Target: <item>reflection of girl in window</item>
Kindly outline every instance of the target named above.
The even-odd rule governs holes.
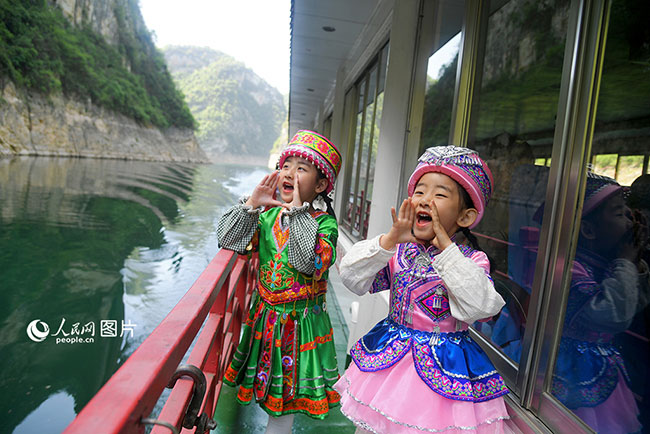
[[[553,394],[593,429],[603,433],[636,433],[641,427],[637,417],[639,411],[633,395],[627,384],[629,380],[623,359],[612,341],[615,334],[625,331],[630,325],[635,314],[641,306],[640,295],[647,292],[648,266],[640,257],[648,233],[637,214],[632,214],[626,205],[622,187],[611,178],[589,173],[580,229],[579,242],[572,268],[572,277],[562,337],[552,385]]]
[[[408,183],[409,199],[404,200],[398,212],[392,209],[393,224],[387,234],[355,244],[345,256],[340,267],[341,277],[346,286],[358,294],[391,290],[390,314],[352,347],[351,354],[354,362],[334,387],[341,395],[342,412],[358,426],[358,430],[381,433],[460,432],[504,432],[504,421],[508,417],[502,396],[507,393],[503,380],[479,346],[469,337],[467,324],[496,315],[505,303],[496,291],[489,273],[490,265],[486,254],[474,248],[455,244],[455,234],[460,231],[476,241],[469,231],[481,219],[492,190],[492,176],[487,166],[473,150],[452,146],[441,146],[428,149],[421,158]]]

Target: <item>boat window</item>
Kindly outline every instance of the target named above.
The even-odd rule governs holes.
[[[447,145],[449,140],[454,97],[456,85],[458,58],[460,49],[461,35],[465,5],[465,1],[440,1],[438,5],[433,18],[436,22],[433,27],[431,54],[428,60],[420,145],[418,155],[422,155],[425,149],[432,146]]]
[[[388,51],[388,43],[380,51],[367,70],[353,87],[346,95],[344,110],[349,131],[350,144],[345,162],[346,166],[346,178],[343,189],[343,209],[341,213],[341,224],[354,239],[365,239],[368,231],[368,221],[373,191],[376,154],[383,103],[384,89]]]
[[[517,393],[516,378],[522,354],[522,343],[526,327],[535,327],[528,320],[537,255],[555,131],[570,3],[564,0],[537,2],[525,0],[510,0],[502,3],[498,9],[491,11],[487,20],[487,36],[479,45],[479,67],[474,84],[475,94],[472,108],[469,147],[477,150],[490,167],[494,180],[492,195],[483,219],[473,232],[477,236],[481,249],[487,253],[491,261],[494,285],[507,303],[501,312],[489,321],[475,323],[475,329],[505,356],[511,369],[502,371],[510,387]]]
[[[650,359],[649,344],[650,310],[648,306],[650,249],[647,224],[650,216],[650,176],[648,172],[648,157],[650,153],[650,33],[647,27],[650,9],[646,2],[615,0],[611,6],[591,153],[582,186],[584,190],[581,211],[576,223],[577,241],[572,261],[567,269],[570,275],[561,335],[548,392],[575,415],[597,432],[647,432],[650,428]]]

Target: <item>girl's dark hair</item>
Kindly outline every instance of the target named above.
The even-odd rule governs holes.
[[[333,200],[331,199],[327,193],[323,192],[322,192],[317,195],[319,196],[325,201],[327,208],[327,213],[336,219],[336,215],[332,205]],[[317,169],[318,173],[319,180],[322,179],[326,178],[326,177],[320,169]]]
[[[471,247],[475,250],[483,251],[486,255],[490,264],[490,273],[494,272],[494,262],[488,254],[488,253],[482,250],[475,235],[471,231],[468,227],[464,227],[460,229],[460,230],[468,241]],[[475,208],[473,201],[464,187],[457,183],[463,205],[463,209]]]

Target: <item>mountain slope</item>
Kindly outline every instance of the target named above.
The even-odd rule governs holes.
[[[188,106],[199,126],[197,136],[200,145],[213,160],[217,158],[221,159],[225,156],[240,156],[243,160],[252,157],[267,158],[276,139],[280,136],[282,124],[287,114],[283,98],[279,91],[270,85],[242,63],[223,53],[207,48],[171,46],[163,49],[168,66],[179,87],[184,94]]]

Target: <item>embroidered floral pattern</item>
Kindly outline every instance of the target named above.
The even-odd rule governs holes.
[[[450,399],[466,401],[480,402],[490,400],[508,393],[508,391],[502,378],[495,370],[473,378],[466,378],[448,375],[439,364],[433,350],[428,343],[422,343],[414,342],[412,351],[416,370],[421,379],[434,391]],[[458,345],[448,338],[447,342],[451,345]]]
[[[261,353],[256,374],[253,385],[253,391],[256,401],[260,402],[266,398],[268,391],[268,387],[270,383],[270,378],[272,371],[272,362],[273,360],[271,356],[273,348],[275,345],[275,324],[278,316],[275,311],[269,311],[265,321],[263,331]]]
[[[287,402],[294,399],[297,379],[297,367],[298,329],[298,320],[289,320],[284,324],[282,329],[281,358],[282,368],[283,400]]]
[[[280,252],[284,249],[289,238],[289,227],[283,228],[281,222],[282,212],[279,212],[273,224],[272,229],[273,238],[277,248],[277,251]]]
[[[354,345],[350,351],[351,356],[360,370],[366,372],[371,372],[385,369],[393,365],[404,357],[411,348],[411,339],[404,340],[394,339],[381,351],[374,353],[367,352],[360,340]]]
[[[260,266],[260,284],[270,291],[274,292],[274,291],[286,289],[294,284],[294,277],[291,271],[284,268],[280,253],[277,253],[272,260],[267,263]]]
[[[313,278],[317,280],[320,280],[331,264],[332,258],[333,257],[331,245],[326,241],[326,235],[322,234],[318,234],[315,249],[315,270]]]

